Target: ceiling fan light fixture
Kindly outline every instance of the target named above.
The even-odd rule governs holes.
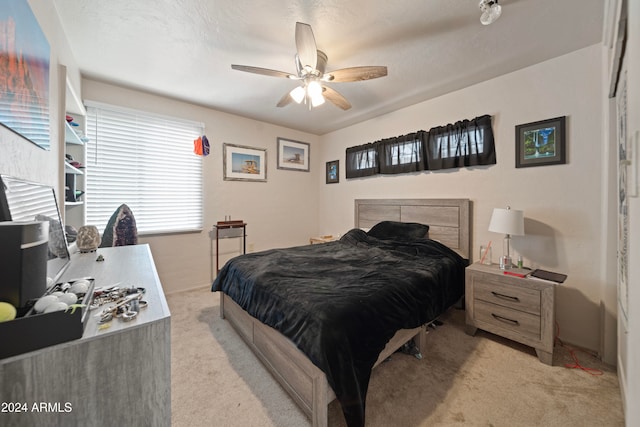
[[[497,0],[480,0],[479,7],[482,13],[480,19],[481,23],[484,25],[489,25],[496,21],[501,15],[502,9]]]
[[[293,89],[290,93],[291,98],[297,103],[300,104],[304,99],[306,94],[305,89],[301,86],[297,86],[297,87]]]
[[[310,96],[311,100],[311,103],[312,107],[317,107],[325,103],[325,98],[321,95],[323,94],[315,94],[317,95]]]
[[[341,94],[329,86],[323,85],[323,82],[355,82],[387,76],[387,66],[368,66],[350,67],[332,71],[329,75],[325,73],[328,56],[317,47],[311,26],[297,21],[295,34],[296,48],[295,61],[296,71],[295,75],[287,72],[252,66],[232,64],[231,69],[268,76],[291,79],[299,81],[300,85],[285,94],[277,103],[276,107],[285,107],[293,101],[299,104],[304,103],[310,109],[321,105],[328,101],[343,110],[347,110],[352,107],[348,100]]]
[[[321,97],[322,95],[322,88],[321,84],[316,80],[312,80],[314,81],[309,82],[307,86],[307,91],[308,95],[312,98],[315,98],[319,96]]]

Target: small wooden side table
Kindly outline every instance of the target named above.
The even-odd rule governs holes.
[[[539,361],[552,366],[554,340],[555,310],[555,282],[524,278],[507,275],[495,264],[490,266],[476,263],[466,268],[465,296],[466,324],[465,332],[474,336],[478,328],[535,348]]]
[[[236,220],[234,221],[218,221],[213,227],[215,231],[216,251],[216,275],[219,271],[219,239],[236,238],[242,238],[242,254],[246,254],[246,223],[241,220]]]
[[[338,240],[337,236],[329,235],[324,235],[326,236],[321,236],[311,237],[310,240],[310,244],[318,244],[325,243],[333,241]]]

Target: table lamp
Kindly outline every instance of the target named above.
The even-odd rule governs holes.
[[[489,226],[489,231],[506,234],[503,243],[503,255],[500,259],[500,268],[505,270],[512,268],[512,261],[510,255],[510,245],[511,235],[524,235],[524,220],[523,211],[519,210],[512,210],[509,206],[505,209],[501,208],[494,208]]]
[[[76,240],[78,249],[82,253],[92,252],[97,250],[101,242],[99,232],[96,226],[90,225],[86,225],[80,227],[77,232],[77,236]]]

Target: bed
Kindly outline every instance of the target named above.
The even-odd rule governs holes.
[[[336,397],[339,401],[349,427],[364,425],[366,395],[371,369],[413,338],[420,352],[424,352],[425,325],[434,320],[462,297],[464,290],[464,269],[469,259],[470,202],[466,199],[363,199],[355,201],[355,227],[336,242],[265,251],[237,257],[224,264],[212,286],[212,291],[220,291],[220,315],[227,319],[279,382],[311,419],[313,426],[327,426],[327,405]],[[428,224],[428,239],[414,236],[425,228]],[[398,229],[401,237],[386,236],[390,231],[395,236]]]

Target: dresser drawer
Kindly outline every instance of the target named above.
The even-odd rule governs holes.
[[[509,331],[513,337],[513,333],[528,339],[540,340],[541,332],[541,318],[531,314],[478,300],[474,300],[475,310],[475,318],[478,324],[483,329],[494,332],[493,328],[498,328],[502,331]]]
[[[474,298],[491,303],[540,316],[541,311],[541,295],[540,291],[519,286],[514,286],[493,281],[480,279],[476,277],[473,282],[474,290]]]

